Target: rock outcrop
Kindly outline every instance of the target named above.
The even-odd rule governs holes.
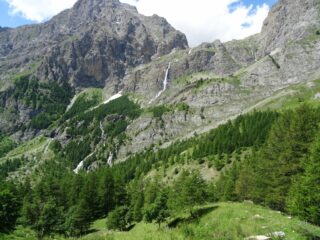
[[[307,83],[320,77],[320,2],[316,0],[279,0],[271,10],[265,22],[261,33],[244,39],[223,43],[218,40],[212,43],[204,43],[192,49],[188,48],[186,36],[172,28],[166,20],[158,16],[147,17],[140,15],[134,7],[121,3],[117,0],[80,0],[72,8],[61,13],[46,23],[12,29],[0,29],[0,80],[1,84],[0,103],[0,129],[7,129],[11,133],[40,113],[11,97],[5,90],[13,84],[9,81],[18,73],[30,73],[41,82],[49,81],[61,84],[66,81],[77,90],[90,87],[104,88],[106,99],[118,93],[127,95],[147,109],[162,104],[170,106],[170,112],[165,112],[160,121],[147,113],[132,121],[126,130],[127,139],[118,146],[119,151],[114,153],[114,161],[125,159],[128,154],[138,152],[154,144],[160,146],[164,143],[168,144],[178,138],[192,137],[196,134],[208,131],[227,120],[260,106],[268,99],[273,99],[275,94],[290,94],[290,89],[286,92],[278,93],[295,84]],[[179,104],[185,104],[183,109],[179,108]]]
[[[24,71],[32,72],[39,80],[52,80],[60,82],[67,80],[76,88],[95,87],[104,87],[108,81],[118,82],[124,77],[126,69],[150,62],[153,56],[161,56],[169,53],[174,49],[183,49],[189,47],[185,35],[175,30],[165,19],[158,16],[147,17],[139,14],[135,7],[121,3],[117,0],[79,0],[72,9],[64,11],[46,23],[21,27],[0,32],[0,82],[10,81],[16,73]]]
[[[317,0],[279,0],[278,3],[273,6],[267,18],[264,22],[262,30],[258,37],[259,41],[259,51],[258,55],[262,57],[269,54],[277,48],[281,48],[293,41],[301,40],[309,36],[311,32],[315,32],[319,30],[320,12],[320,2]]]

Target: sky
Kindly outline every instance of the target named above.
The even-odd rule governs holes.
[[[195,46],[203,42],[211,42],[217,39],[224,41],[228,41],[234,39],[241,39],[256,33],[260,32],[264,19],[266,18],[271,7],[278,0],[137,0],[119,0],[134,5],[135,5],[140,13],[147,15],[157,14],[164,17],[177,29],[186,34],[190,45]],[[15,27],[28,24],[44,22],[63,10],[72,7],[76,0],[0,0],[0,26],[4,27]]]

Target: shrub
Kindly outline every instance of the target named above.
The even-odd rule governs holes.
[[[129,208],[126,206],[122,206],[117,208],[109,214],[109,216],[107,220],[107,225],[108,229],[113,230],[117,230],[124,231],[126,228],[130,223],[129,216],[128,218]]]

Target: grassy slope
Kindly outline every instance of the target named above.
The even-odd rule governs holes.
[[[318,105],[320,101],[319,98],[316,98],[316,95],[320,93],[320,80],[316,80],[306,83],[296,84],[284,89],[279,91],[272,96],[256,106],[255,107],[262,110],[271,109],[282,109],[280,110],[291,108],[295,108],[304,103],[308,103],[312,105]]]
[[[320,228],[300,221],[296,218],[292,218],[266,208],[247,203],[221,203],[216,205],[216,209],[205,215],[197,221],[187,224],[183,224],[177,228],[171,229],[164,227],[159,228],[154,224],[139,223],[129,232],[110,232],[106,230],[104,226],[105,220],[97,221],[92,227],[98,231],[82,238],[84,240],[98,239],[131,240],[145,240],[194,239],[200,240],[213,239],[243,239],[248,236],[266,234],[278,231],[283,231],[286,235],[285,239],[296,240],[310,239],[311,235],[320,237]]]

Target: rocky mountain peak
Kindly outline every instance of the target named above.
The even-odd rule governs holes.
[[[147,17],[138,13],[135,7],[122,3],[117,0],[79,0],[72,8],[64,11],[45,23],[17,28],[9,31],[0,31],[0,69],[0,82],[10,81],[12,75],[22,71],[31,71],[40,80],[69,81],[72,86],[81,88],[86,87],[103,87],[109,82],[116,82],[112,85],[119,85],[127,68],[150,62],[153,56],[161,56],[169,53],[174,49],[186,49],[188,45],[185,35],[175,29],[163,18],[157,16]],[[31,65],[36,67],[30,69]]]

